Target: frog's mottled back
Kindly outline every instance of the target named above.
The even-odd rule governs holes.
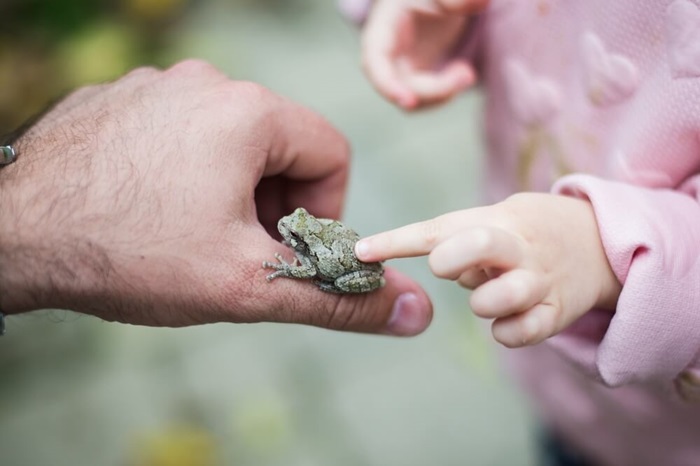
[[[277,254],[278,263],[263,262],[263,267],[276,269],[267,277],[268,281],[281,276],[295,278],[313,278],[315,283],[324,291],[340,293],[361,293],[371,291],[384,285],[382,263],[365,263],[358,260],[354,253],[354,246],[359,239],[359,235],[339,221],[330,219],[316,218],[300,207],[291,214],[282,218],[278,223],[278,229],[286,244],[295,251],[296,259],[294,263],[287,263]]]

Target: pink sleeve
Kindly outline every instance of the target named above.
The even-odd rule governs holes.
[[[697,196],[700,180],[693,179],[678,190],[650,189],[602,179],[586,175],[571,175],[560,180],[553,188],[554,193],[588,198],[593,205],[607,257],[623,287],[615,313],[592,310],[566,331],[550,339],[549,343],[588,370],[590,374],[610,386],[638,383],[650,384],[663,389],[675,387],[683,398],[696,397],[700,392],[700,362],[697,357],[700,350],[700,203]]]

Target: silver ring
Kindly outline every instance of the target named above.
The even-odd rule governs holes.
[[[12,146],[7,145],[5,146],[0,146],[0,166],[8,165],[12,163],[16,160],[17,156],[16,152]]]

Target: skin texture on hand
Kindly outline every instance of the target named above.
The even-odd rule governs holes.
[[[521,193],[495,205],[453,212],[430,220],[409,225],[363,239],[355,246],[358,257],[365,261],[428,255],[432,272],[438,277],[456,281],[463,287],[474,290],[470,302],[473,312],[479,317],[493,319],[492,333],[497,341],[509,347],[517,347],[538,343],[564,329],[592,308],[614,309],[622,287],[610,267],[601,242],[592,206],[586,200],[541,193]]]
[[[287,256],[291,252],[277,241],[276,220],[301,205],[317,216],[337,218],[342,211],[350,152],[346,140],[320,116],[255,84],[231,80],[205,62],[186,61],[167,70],[139,69],[113,83],[83,88],[62,101],[21,136],[15,145],[20,155],[16,163],[0,171],[1,210],[0,215],[0,308],[9,314],[45,308],[69,309],[121,322],[162,326],[180,326],[216,322],[293,322],[344,330],[412,335],[419,333],[431,322],[431,303],[420,286],[395,271],[387,270],[387,287],[365,296],[336,296],[321,292],[311,284],[288,281],[268,283],[260,264],[277,252]]]
[[[376,0],[362,34],[362,59],[364,69],[369,79],[381,95],[406,110],[413,110],[441,103],[450,99],[473,84],[476,79],[473,67],[462,59],[452,57],[456,46],[463,34],[470,15],[481,11],[488,5],[488,0]]]

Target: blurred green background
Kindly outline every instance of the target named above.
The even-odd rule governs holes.
[[[432,327],[420,337],[404,340],[374,336],[344,334],[300,326],[224,324],[177,330],[133,327],[107,323],[61,311],[45,311],[8,319],[8,334],[0,340],[0,466],[211,466],[215,465],[318,466],[534,465],[530,417],[513,385],[501,371],[496,348],[468,309],[466,291],[431,277],[424,258],[391,263],[421,281],[433,298],[436,312]],[[480,96],[473,92],[440,109],[408,116],[391,107],[373,92],[360,72],[357,31],[343,20],[330,0],[1,0],[0,11],[0,131],[9,130],[75,86],[113,78],[141,63],[167,66],[186,56],[208,59],[235,79],[251,79],[322,113],[347,135],[355,149],[345,221],[365,235],[475,204],[481,146],[478,138]]]

